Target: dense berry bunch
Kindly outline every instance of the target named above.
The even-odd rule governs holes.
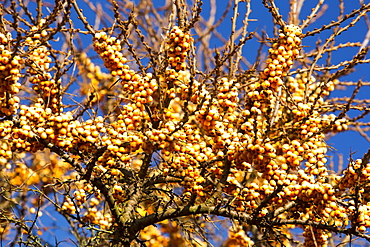
[[[7,162],[12,158],[12,154],[11,147],[8,141],[7,140],[3,140],[1,141],[0,142],[0,167],[6,166],[6,168],[10,168],[10,164]]]
[[[187,123],[183,130],[175,132],[169,139],[164,133],[159,134],[158,137],[165,142],[164,143],[162,152],[163,160],[162,166],[165,173],[176,174],[185,178],[182,183],[185,189],[184,194],[189,197],[193,193],[200,195],[204,195],[202,183],[206,181],[200,174],[200,162],[205,162],[212,153],[210,149],[206,148],[206,144],[200,135],[201,133],[193,126]],[[167,128],[162,130],[165,134]],[[171,143],[168,141],[172,139]]]
[[[73,202],[70,197],[66,197],[65,200],[65,201],[62,205],[61,210],[62,210],[70,214],[75,214],[77,209],[76,208],[75,204]]]
[[[368,187],[366,183],[370,177],[370,163],[366,164],[362,164],[362,160],[361,159],[357,159],[357,160],[350,162],[348,168],[343,171],[343,176],[340,181],[338,185],[339,189],[343,191],[347,188],[349,188],[354,187],[355,183],[358,183],[362,185],[362,189],[364,189]],[[368,194],[368,192],[365,193]]]
[[[300,201],[299,205],[279,215],[278,219],[312,220],[316,222],[330,221],[339,226],[347,225],[349,220],[353,220],[353,214],[346,214],[347,209],[338,204],[336,188],[328,182],[329,176],[326,164],[328,147],[324,140],[326,132],[348,129],[346,120],[338,119],[333,115],[322,115],[314,108],[323,104],[323,97],[329,94],[336,82],[329,82],[323,86],[313,78],[307,79],[307,73],[299,74],[295,77],[286,77],[300,51],[300,29],[292,24],[282,30],[279,38],[269,51],[269,57],[266,62],[266,69],[260,74],[260,79],[248,86],[244,108],[239,110],[239,84],[234,81],[223,78],[213,84],[215,92],[191,79],[187,70],[173,68],[166,70],[166,74],[161,80],[161,86],[167,90],[168,106],[165,110],[160,128],[147,131],[146,135],[152,144],[160,148],[162,162],[160,166],[164,176],[182,176],[183,195],[190,198],[194,194],[204,198],[215,188],[206,179],[221,179],[225,166],[225,161],[213,161],[207,169],[202,169],[206,161],[227,157],[229,170],[223,192],[234,197],[232,205],[237,211],[253,213],[263,200],[269,197],[282,185],[282,189],[270,201],[273,205],[262,208],[258,215],[263,218],[271,211],[291,201]],[[364,214],[360,216],[357,225],[362,232],[367,226],[367,205],[362,205]],[[324,246],[328,238],[326,231],[319,232],[314,229],[315,236]],[[274,130],[285,129],[287,125],[297,130],[286,136],[282,135]],[[184,120],[186,110],[191,116],[180,128],[175,127]],[[287,80],[287,87],[281,90],[283,80]],[[309,94],[309,100],[305,102],[305,94]],[[335,179],[346,181],[343,176]],[[311,236],[306,228],[305,235]],[[251,182],[245,184],[246,179]]]
[[[35,104],[31,107],[24,105],[21,106],[19,122],[19,127],[15,127],[11,130],[17,135],[13,135],[13,151],[36,151],[45,148],[37,140],[37,136],[50,142],[57,144],[72,140],[67,138],[67,132],[69,121],[72,117],[71,113],[55,115],[51,108],[44,108],[43,100],[39,99],[39,102]]]
[[[166,40],[167,46],[167,54],[169,58],[168,60],[169,66],[166,70],[164,75],[160,79],[161,86],[165,89],[167,99],[174,99],[178,97],[182,100],[186,100],[190,97],[189,92],[194,93],[197,91],[189,86],[196,84],[196,80],[190,81],[190,74],[187,68],[186,60],[187,60],[188,53],[193,42],[193,38],[190,37],[190,35],[182,31],[179,27],[175,26],[169,33]]]
[[[50,108],[54,113],[58,112],[62,109],[61,100],[60,89],[61,80],[56,81],[50,72],[50,65],[52,61],[48,47],[42,43],[42,39],[48,36],[48,32],[44,30],[42,31],[38,31],[47,20],[42,19],[38,26],[32,27],[31,31],[37,32],[33,36],[26,39],[26,43],[29,48],[29,66],[27,70],[30,75],[30,82],[35,85],[32,87],[37,94],[39,98],[43,100],[46,107]]]
[[[94,49],[102,58],[106,67],[110,70],[112,75],[120,78],[122,86],[122,90],[127,94],[129,99],[135,102],[138,107],[143,109],[143,104],[150,103],[154,100],[152,96],[157,89],[157,84],[156,80],[152,78],[152,74],[149,73],[143,76],[141,76],[134,71],[130,69],[128,65],[124,64],[128,61],[121,52],[121,48],[120,41],[113,37],[109,37],[105,32],[95,33],[94,44]]]
[[[16,111],[19,107],[20,99],[14,95],[19,92],[21,85],[18,81],[21,75],[20,73],[21,67],[23,62],[20,56],[13,54],[11,50],[8,50],[8,47],[10,47],[12,42],[10,33],[5,34],[0,32],[0,117],[9,116],[16,113]]]
[[[325,230],[319,229],[312,230],[310,226],[306,226],[303,235],[305,238],[304,246],[307,247],[321,246],[325,247],[329,246],[328,244],[328,240],[331,236],[331,234]]]
[[[142,77],[140,76],[137,81],[132,83],[132,87],[131,85],[128,89],[124,86],[123,85],[123,90],[127,90],[135,92],[130,96],[131,99],[135,101],[137,106],[140,108],[141,104],[151,103],[153,102],[153,98],[152,96],[154,93],[158,88],[157,82],[156,81],[153,77],[151,73],[149,73]]]
[[[74,121],[70,121],[67,129],[62,131],[63,135],[65,133],[64,139],[65,137],[67,141],[71,137],[71,143],[66,141],[63,143],[57,143],[58,146],[64,145],[65,148],[76,147],[77,144],[80,151],[87,153],[95,151],[97,145],[101,145],[101,138],[100,140],[101,135],[105,133],[106,129],[104,123],[104,119],[101,117],[95,117],[94,119],[90,119],[83,122],[77,121],[79,120]],[[68,119],[69,114],[68,111],[65,115],[65,119]],[[59,132],[62,130],[58,130]]]
[[[248,237],[246,233],[241,226],[237,226],[230,229],[229,230],[229,235],[228,239],[226,243],[226,246],[234,247],[243,246],[253,246],[254,244],[254,242]]]
[[[12,142],[8,139],[11,135],[12,129],[14,125],[14,123],[10,120],[0,121],[0,136],[1,140],[0,145],[0,164],[1,166],[5,165],[7,167],[5,168],[10,168],[10,164],[8,162],[12,157],[13,152],[12,151]]]
[[[269,50],[269,57],[266,61],[266,67],[260,75],[262,80],[261,86],[265,89],[270,89],[277,91],[278,89],[283,83],[282,77],[286,77],[289,70],[293,65],[294,61],[299,54],[301,42],[300,36],[302,32],[300,28],[294,25],[287,25],[280,31],[279,38],[272,46]]]
[[[169,56],[168,62],[172,69],[177,70],[175,71],[185,70],[187,66],[186,61],[193,39],[190,35],[179,28],[180,27],[174,26],[168,34],[167,37],[167,52],[168,58]]]
[[[183,91],[187,90],[188,88],[186,81],[180,81],[179,78],[179,74],[176,70],[172,69],[167,69],[165,73],[164,78],[162,78],[161,83],[166,90],[167,97],[170,99],[176,98],[179,93],[181,95]]]
[[[110,37],[104,32],[100,32],[95,34],[94,41],[94,50],[100,55],[104,62],[105,67],[108,68],[113,76],[117,76],[120,78],[123,90],[131,93],[135,93],[135,87],[139,80],[140,76],[130,69],[128,65],[126,64],[127,60],[123,55],[121,51],[122,49],[121,45],[121,41],[114,37]]]
[[[112,74],[116,76],[121,76],[130,73],[128,65],[124,65],[127,61],[121,52],[122,48],[119,40],[114,37],[110,37],[104,32],[100,32],[95,34],[94,41],[94,50],[100,55],[104,62],[105,67],[111,70]]]

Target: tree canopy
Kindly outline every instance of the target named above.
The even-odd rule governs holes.
[[[289,4],[271,0],[256,1],[240,0],[219,2],[214,0],[132,1],[110,0],[103,4],[92,1],[65,0],[52,2],[41,0],[4,0],[0,8],[0,239],[12,246],[191,246],[344,246],[349,243],[368,244],[370,223],[370,150],[357,158],[337,159],[327,140],[340,132],[355,131],[369,141],[368,128],[369,98],[359,96],[370,84],[365,75],[356,73],[357,67],[370,62],[367,56],[370,38],[369,3],[341,0],[337,2],[290,0]],[[329,23],[320,20],[335,7],[337,12]],[[354,39],[348,34],[352,29],[361,34]],[[254,9],[264,10],[261,15],[254,15]]]

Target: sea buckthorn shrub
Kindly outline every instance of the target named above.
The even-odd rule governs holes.
[[[79,1],[56,1],[53,5],[28,9],[24,0],[1,3],[0,35],[0,233],[4,241],[28,245],[45,246],[53,228],[68,229],[68,238],[61,240],[85,246],[294,246],[300,242],[302,246],[328,246],[357,242],[341,237],[346,236],[369,241],[370,215],[369,191],[370,151],[361,157],[353,153],[347,162],[336,161],[329,138],[341,132],[355,130],[366,138],[368,101],[358,96],[369,82],[348,82],[341,76],[352,74],[354,66],[370,63],[365,57],[368,50],[366,38],[360,43],[337,41],[339,35],[359,25],[370,10],[370,5],[364,3],[346,15],[345,3],[339,3],[341,14],[332,22],[313,30],[311,25],[325,9],[320,0],[306,19],[299,19],[302,6],[291,0],[289,16],[280,15],[277,0],[262,1],[262,5],[271,13],[274,26],[269,25],[263,32],[258,29],[250,33],[251,1],[234,1],[217,22],[212,13],[209,20],[204,19],[201,7],[204,1],[174,1],[158,8],[159,3],[146,0],[134,7],[127,1],[110,0],[111,8],[88,6],[98,13],[94,24]],[[359,48],[348,61],[343,59],[336,66],[331,60],[337,51]],[[219,26],[232,14],[230,36],[225,39]],[[258,41],[259,47],[254,65],[245,50],[253,46],[251,41]],[[316,37],[330,30],[332,34],[324,41]],[[219,39],[223,46],[212,48],[213,42]],[[243,25],[239,27],[240,13],[244,15]],[[337,96],[338,91],[344,88],[345,96]],[[49,223],[62,218],[64,223]],[[247,12],[240,11],[241,5],[247,8]],[[313,44],[310,35],[317,39]]]

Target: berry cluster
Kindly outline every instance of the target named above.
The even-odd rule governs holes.
[[[255,82],[249,86],[246,95],[245,103],[246,107],[240,112],[237,125],[240,126],[241,132],[238,137],[238,141],[234,149],[238,151],[235,157],[237,161],[236,167],[243,167],[243,164],[254,164],[254,167],[257,171],[262,173],[262,177],[270,181],[270,183],[266,184],[267,194],[279,183],[280,185],[286,179],[286,175],[290,165],[297,167],[303,159],[297,159],[298,155],[294,152],[289,152],[287,157],[276,154],[281,153],[281,143],[272,142],[269,140],[275,138],[275,133],[271,131],[267,137],[265,131],[271,123],[275,123],[277,119],[284,119],[285,114],[284,107],[279,107],[278,100],[285,99],[282,97],[278,99],[277,95],[282,92],[280,87],[289,70],[292,66],[294,61],[299,53],[301,41],[299,37],[301,33],[300,29],[293,25],[288,25],[280,31],[279,39],[275,42],[269,50],[269,56],[266,62],[266,67],[260,74],[260,80]],[[280,121],[277,125],[285,123]]]
[[[87,196],[85,192],[85,190],[81,189],[77,190],[73,193],[73,195],[77,206],[82,207],[82,205],[86,202],[87,198]]]
[[[230,183],[235,185],[237,189],[233,189],[232,192],[236,199],[234,204],[237,211],[243,212],[247,212],[252,213],[254,208],[255,210],[258,206],[258,201],[261,195],[260,196],[259,189],[259,185],[253,182],[241,189],[238,185],[240,184],[234,174],[234,179],[233,176],[229,177],[229,181]]]
[[[12,130],[14,123],[10,120],[5,120],[0,122],[0,138],[2,139],[0,149],[0,164],[2,165],[6,165],[8,169],[9,168],[10,168],[7,162],[8,162],[8,160],[12,158],[12,154],[11,147],[12,143],[8,140],[11,135]]]
[[[176,70],[177,71],[186,70],[187,66],[186,61],[193,39],[190,35],[179,28],[179,27],[176,26],[171,29],[167,36],[167,50],[168,62],[172,69]]]
[[[0,167],[6,166],[5,167],[8,169],[10,169],[10,164],[7,162],[12,158],[12,154],[11,147],[8,141],[6,140],[1,140],[0,143]]]
[[[216,136],[215,141],[209,141],[215,153],[223,153],[222,147],[227,147],[231,163],[230,173],[228,179],[229,186],[225,188],[224,192],[235,197],[233,204],[238,211],[251,212],[258,206],[259,202],[275,191],[278,185],[282,185],[284,189],[275,197],[271,200],[275,207],[282,206],[289,201],[299,200],[303,206],[278,216],[280,219],[291,218],[321,222],[325,219],[337,225],[349,223],[350,215],[343,213],[347,210],[337,203],[337,192],[334,186],[327,182],[329,175],[326,168],[328,147],[324,140],[324,133],[331,131],[342,131],[348,128],[346,120],[338,119],[333,115],[321,115],[314,107],[314,103],[320,106],[323,102],[322,97],[327,95],[334,89],[335,81],[323,86],[313,79],[307,80],[305,74],[297,75],[296,78],[288,77],[287,90],[282,90],[279,97],[278,90],[283,80],[298,54],[300,49],[300,30],[291,25],[280,34],[280,38],[269,51],[269,56],[266,69],[261,73],[261,80],[249,86],[246,99],[246,107],[238,112],[229,107],[228,111],[232,117],[237,117],[236,121],[232,118],[225,122],[225,107],[231,105],[224,105],[215,97],[207,97],[207,93],[195,92],[195,95],[203,95],[203,104],[197,119],[209,137]],[[288,136],[276,138],[278,134],[273,131],[267,133],[264,131],[271,122],[275,124],[277,129],[284,129],[287,124],[298,130]],[[257,176],[248,183],[241,186],[246,171],[257,170]],[[215,163],[211,170],[215,174],[222,174],[223,164]],[[367,227],[366,222],[361,220],[368,216],[361,216],[360,220],[363,224],[357,223],[358,229],[362,230]],[[327,240],[326,233],[317,233],[317,239],[322,238],[323,243]],[[259,214],[262,218],[270,209],[264,207]],[[303,102],[307,91],[309,95],[308,103]],[[345,182],[345,177],[340,177],[336,180]],[[346,189],[354,184],[342,186]],[[236,89],[233,97],[238,97]],[[220,85],[218,92],[223,91]],[[223,98],[219,93],[218,98]],[[303,163],[305,168],[300,168]],[[223,140],[224,135],[228,137]],[[320,92],[315,94],[315,90]],[[240,126],[238,130],[234,128]]]
[[[21,75],[20,72],[23,61],[20,57],[12,53],[8,48],[10,46],[11,40],[10,33],[6,34],[0,32],[0,117],[9,116],[16,113],[19,106],[20,100],[15,94],[19,92],[21,85],[18,81]]]
[[[112,214],[107,213],[103,214],[102,211],[103,210],[98,210],[95,206],[91,206],[95,204],[94,200],[93,200],[90,202],[90,206],[87,210],[85,214],[82,218],[83,221],[87,223],[98,225],[101,229],[106,230],[110,229],[113,223],[113,219],[111,215]]]
[[[350,221],[351,219],[353,225],[356,225],[358,231],[362,232],[366,232],[366,228],[370,228],[370,203],[368,203],[364,205],[359,205],[358,209],[352,206],[350,211],[352,211],[352,216],[350,217]]]
[[[194,92],[197,90],[190,90],[190,74],[187,69],[187,65],[186,61],[187,59],[188,53],[194,40],[190,35],[180,29],[180,28],[176,26],[168,33],[166,42],[167,44],[167,52],[169,67],[165,72],[161,81],[161,85],[165,90],[167,99],[173,99],[178,97],[182,100],[186,100],[190,91]],[[192,84],[196,83],[195,79]]]
[[[62,205],[61,210],[62,210],[68,213],[69,214],[75,214],[77,210],[75,204],[70,197],[65,197],[65,201]]]
[[[147,227],[140,233],[140,237],[144,242],[145,240],[145,245],[149,247],[164,246],[168,246],[169,244],[169,237],[163,235],[163,233],[156,227],[152,225],[151,225]],[[173,242],[172,240],[171,243]]]
[[[182,183],[184,187],[184,196],[189,196],[193,193],[203,197],[211,187],[204,188],[205,175],[201,176],[200,167],[203,162],[214,159],[217,155],[221,157],[224,155],[223,150],[228,147],[227,154],[230,160],[233,160],[233,156],[236,152],[236,148],[238,141],[236,124],[238,113],[236,109],[238,98],[237,90],[238,84],[223,77],[217,84],[220,89],[219,93],[214,97],[195,80],[193,82],[192,95],[187,109],[194,112],[194,119],[184,124],[183,128],[176,130],[176,123],[182,120],[183,112],[183,99],[182,94],[178,92],[180,97],[173,96],[168,109],[165,114],[163,127],[159,130],[154,130],[150,131],[146,134],[153,143],[159,142],[159,147],[163,149],[161,154],[164,161],[162,164],[164,174],[173,173],[186,177]],[[219,178],[222,173],[222,162],[215,162],[209,167],[208,171],[211,176],[215,176]],[[187,75],[181,71],[176,73],[180,76],[176,79],[182,78],[179,84],[174,83],[178,88],[182,85],[186,85],[187,77],[181,77],[180,75]],[[199,104],[202,106],[198,110],[194,111],[192,104]],[[188,87],[182,86],[183,92],[187,93]],[[203,138],[204,134],[208,135],[206,139]]]
[[[290,98],[296,102],[302,102],[306,96],[308,102],[312,103],[316,101],[321,104],[323,103],[323,97],[327,96],[335,89],[335,85],[339,84],[339,79],[334,79],[333,81],[329,81],[325,84],[322,84],[322,82],[316,80],[316,78],[312,75],[309,79],[307,71],[302,73],[298,74],[294,77],[288,76],[286,85],[292,95],[286,95]]]
[[[128,61],[127,60],[121,52],[122,48],[119,40],[114,37],[110,37],[104,32],[99,32],[95,34],[94,40],[94,50],[100,55],[104,62],[105,67],[109,69],[114,76],[123,76],[127,74],[134,73],[133,71],[129,71],[129,66],[124,64]],[[126,78],[129,80],[132,78]],[[120,78],[123,79],[125,78]]]
[[[236,226],[234,227],[229,229],[229,235],[227,240],[225,246],[235,247],[242,246],[253,246],[254,244],[254,242],[248,237],[246,233],[243,229],[242,226]]]
[[[163,134],[163,139],[166,144],[164,145],[161,153],[163,158],[162,168],[165,174],[170,173],[185,177],[181,184],[184,186],[184,195],[189,196],[193,193],[197,194],[200,196],[204,196],[203,186],[201,185],[205,182],[205,178],[201,176],[200,163],[206,161],[208,157],[212,157],[212,150],[206,147],[205,141],[201,138],[199,130],[190,124],[186,124],[183,130],[176,131],[170,138]],[[165,131],[167,127],[162,130]]]
[[[167,99],[171,99],[178,98],[185,102],[190,96],[195,103],[194,97],[194,93],[198,92],[199,83],[195,80],[190,82],[190,72],[187,70],[176,71],[175,69],[166,69],[164,76],[160,78],[160,82],[161,86],[166,92]],[[192,88],[189,87],[192,82]],[[190,91],[193,93],[189,96]]]
[[[239,84],[232,81],[227,80],[227,78],[221,78],[220,82],[217,83],[218,89],[218,94],[214,97],[204,89],[200,96],[198,100],[203,101],[200,110],[195,113],[196,118],[207,133],[212,136],[216,136],[220,134],[216,132],[227,133],[223,138],[221,135],[221,139],[225,140],[229,139],[236,132],[234,124],[237,119],[238,113],[236,109],[238,101],[238,89]],[[221,147],[225,144],[219,143]],[[215,140],[216,144],[219,141]]]
[[[32,31],[36,32],[33,36],[26,39],[26,43],[29,47],[29,53],[28,57],[29,61],[29,66],[27,71],[30,75],[30,81],[33,85],[33,89],[44,102],[46,107],[51,109],[54,114],[60,111],[62,106],[61,103],[60,86],[61,82],[60,80],[56,81],[54,80],[52,75],[49,71],[52,60],[50,56],[50,52],[46,46],[42,44],[42,38],[48,37],[48,32],[44,30],[40,32],[36,31],[47,21],[42,19],[39,25],[31,28],[31,32]]]
[[[120,78],[122,86],[124,91],[130,94],[135,93],[135,89],[139,83],[140,76],[134,71],[130,69],[128,65],[126,64],[127,60],[124,56],[121,51],[122,49],[120,40],[114,37],[110,37],[104,32],[99,32],[95,34],[94,40],[94,49],[100,56],[103,59],[105,67],[111,71],[112,76],[117,76]]]
[[[142,123],[142,121],[150,120],[147,112],[146,112],[144,104],[153,102],[153,95],[158,87],[157,82],[153,77],[151,73],[148,73],[143,76],[141,76],[134,71],[130,70],[129,66],[125,64],[127,60],[121,52],[121,48],[120,41],[113,37],[109,37],[105,32],[95,33],[94,42],[94,49],[102,58],[106,67],[110,70],[113,76],[118,76],[121,80],[122,88],[123,92],[128,93],[127,99],[131,101],[128,104],[124,105],[118,120],[122,120],[116,127],[126,130],[136,130]]]
[[[103,229],[108,229],[112,226],[113,220],[111,214],[107,213],[103,214],[102,210],[98,207],[102,198],[98,190],[93,188],[92,188],[91,184],[81,181],[76,184],[76,189],[74,192],[72,197],[66,197],[66,198],[61,208],[63,211],[69,214],[74,214],[78,211],[82,215],[81,220],[86,223],[98,225]]]
[[[43,102],[40,98],[32,107],[24,105],[21,106],[20,110],[19,127],[13,127],[12,132],[13,132],[12,145],[14,151],[27,151],[36,152],[36,151],[44,148],[36,139],[37,136],[50,142],[62,146],[72,147],[72,137],[68,136],[70,129],[69,123],[72,118],[71,112],[63,113],[56,115],[53,112],[51,108],[43,108]]]
[[[130,98],[135,101],[137,106],[139,107],[143,104],[149,103],[153,102],[153,98],[152,96],[154,93],[158,88],[157,82],[156,81],[153,77],[151,73],[147,73],[146,75],[142,77],[140,76],[136,82],[132,82],[132,85],[127,89],[123,86],[123,90],[127,90],[135,92],[131,95],[131,97]]]
[[[117,200],[117,203],[120,203],[124,201],[125,197],[125,192],[121,185],[116,184],[113,186],[112,193],[113,197]]]
[[[325,230],[315,228],[309,227],[311,226],[306,226],[304,229],[303,237],[304,236],[305,237],[304,246],[307,247],[323,246],[324,247],[328,246],[328,240],[331,236],[331,233],[330,233]]]
[[[179,80],[179,74],[176,70],[172,69],[166,69],[165,74],[161,84],[163,84],[161,86],[166,89],[166,92],[167,98],[172,99],[176,98],[178,94],[182,95],[183,92],[188,89],[188,87],[186,81],[183,81]]]
[[[9,121],[5,121],[0,124],[4,127],[1,132],[1,136],[7,139],[12,152],[35,152],[44,149],[44,146],[38,141],[41,139],[58,147],[60,147],[67,151],[75,150],[76,146],[80,152],[85,153],[96,151],[97,144],[101,144],[100,137],[104,134],[106,130],[103,122],[103,118],[97,117],[93,120],[88,120],[82,123],[77,120],[73,120],[72,112],[60,113],[53,113],[52,108],[44,108],[43,100],[39,98],[37,103],[32,106],[21,105],[19,116],[19,123],[14,127]],[[13,134],[10,136],[10,132]]]
[[[269,57],[266,61],[266,67],[260,75],[262,80],[261,86],[265,89],[271,89],[276,92],[279,86],[280,87],[283,83],[282,77],[286,77],[289,70],[293,65],[294,61],[299,54],[301,42],[300,36],[302,32],[300,28],[294,25],[286,25],[280,32],[278,41],[272,45],[272,46],[269,50]]]
[[[64,135],[62,139],[56,144],[68,149],[74,146],[78,145],[80,151],[87,153],[95,151],[97,145],[101,145],[101,137],[106,131],[103,118],[98,116],[93,119],[86,120],[85,122],[81,122],[77,120],[73,121],[70,121],[70,115],[68,111],[65,115],[65,119],[69,119],[70,122],[65,131],[58,130],[60,135]]]
[[[362,161],[361,159],[357,159],[357,160],[350,162],[348,168],[343,171],[343,176],[340,180],[340,183],[338,183],[338,186],[341,191],[343,191],[347,188],[355,187],[356,183],[357,183],[361,185],[363,189],[368,187],[366,183],[370,178],[370,163],[366,164],[362,168]]]

